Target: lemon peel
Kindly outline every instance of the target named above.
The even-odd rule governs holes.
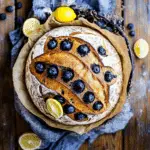
[[[69,22],[73,21],[76,17],[76,15],[73,9],[69,7],[65,6],[60,6],[62,7],[58,7],[54,12],[53,15],[55,19],[59,22],[66,23],[64,22]]]

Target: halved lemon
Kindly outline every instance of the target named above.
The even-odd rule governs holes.
[[[36,134],[32,133],[26,133],[22,135],[21,135],[19,139],[19,143],[20,147],[24,150],[34,150],[39,148],[41,144],[41,140]]]
[[[58,22],[64,22],[62,23],[69,22],[73,21],[76,17],[76,15],[73,9],[69,7],[65,6],[60,6],[62,7],[58,7],[53,13],[53,14],[55,18]]]
[[[48,100],[47,98],[46,105],[48,112],[49,113],[54,117],[57,119],[63,116],[63,109],[60,103],[56,100],[55,99],[49,98]]]
[[[25,36],[29,37],[36,32],[38,32],[38,29],[42,28],[41,27],[39,20],[35,18],[29,18],[31,19],[27,19],[24,23],[23,28],[23,32]]]
[[[149,50],[149,46],[146,40],[142,39],[140,39],[136,41],[134,45],[134,52],[138,58],[145,58],[148,54]]]

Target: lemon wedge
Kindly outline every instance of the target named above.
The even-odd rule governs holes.
[[[58,22],[63,22],[61,23],[69,22],[73,21],[76,17],[76,15],[73,9],[69,7],[65,6],[60,6],[62,7],[59,7],[55,10],[53,14],[55,18]]]
[[[139,58],[145,58],[148,54],[149,50],[149,46],[146,40],[142,39],[140,39],[136,41],[134,45],[134,51],[135,55]]]
[[[24,23],[23,27],[23,31],[24,35],[28,37],[32,36],[36,31],[37,33],[39,29],[40,31],[41,27],[39,20],[35,18],[29,18],[31,19],[27,19]]]
[[[46,105],[47,109],[50,114],[57,119],[63,116],[63,109],[60,103],[56,100],[55,99],[49,98],[48,100],[47,98]]]
[[[21,135],[19,139],[19,143],[20,147],[24,150],[34,150],[39,148],[41,144],[41,140],[36,134],[32,133],[26,133],[22,135]]]

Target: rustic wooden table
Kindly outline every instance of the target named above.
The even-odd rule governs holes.
[[[7,13],[7,21],[0,21],[0,135],[1,133],[0,140],[0,150],[12,150],[19,149],[18,142],[17,143],[18,138],[22,133],[30,131],[30,129],[26,122],[15,112],[13,101],[13,89],[11,76],[10,59],[10,52],[11,46],[8,37],[8,32],[16,28],[15,21],[15,17],[22,16],[26,18],[28,13],[31,8],[31,0],[19,0],[19,1],[23,3],[23,8],[15,11],[12,13]],[[130,150],[150,150],[150,141],[149,143],[150,135],[150,92],[148,89],[146,98],[139,100],[135,103],[132,103],[132,107],[134,112],[134,116],[129,123],[125,130],[118,132],[114,134],[106,135],[101,136],[95,141],[90,149],[95,150],[123,150],[121,149]],[[116,13],[124,18],[125,20],[124,22],[125,26],[130,22],[134,23],[136,32],[136,38],[129,38],[132,47],[134,40],[142,37],[150,43],[150,0],[117,0],[117,4]],[[145,63],[146,71],[147,69],[150,77],[150,53],[149,56],[145,59],[140,60],[136,59],[135,62],[136,63],[135,70],[134,80],[140,79],[140,74],[142,70],[141,66]],[[9,5],[14,5],[18,0],[0,0],[0,13],[5,12],[5,7]],[[86,150],[89,148],[86,142],[81,148],[81,150]],[[124,3],[124,9],[123,11],[120,4]],[[141,107],[142,113],[138,112]],[[145,79],[146,82],[149,79]]]

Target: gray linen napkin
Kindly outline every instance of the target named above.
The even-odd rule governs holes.
[[[120,130],[124,129],[130,119],[133,115],[130,105],[127,101],[123,108],[121,113],[117,115],[113,118],[109,120],[99,127],[98,127],[83,135],[79,135],[73,132],[57,129],[48,126],[41,120],[35,116],[30,113],[21,103],[18,98],[16,92],[15,94],[15,106],[16,110],[29,125],[33,131],[34,132],[41,138],[42,142],[40,149],[59,150],[78,150],[83,143],[84,143],[87,139],[90,145],[98,136],[103,134],[114,133]],[[65,0],[64,1],[60,0],[33,0],[33,7],[34,15],[35,15],[41,19],[45,19],[47,14],[50,10],[46,8],[51,8],[52,10],[56,7],[62,4],[76,4],[81,7],[92,8],[98,11],[99,14],[104,14],[108,13],[112,14],[113,11],[114,13],[115,5],[115,0],[102,0]],[[10,39],[12,43],[13,47],[11,51],[12,60],[11,61],[12,68],[23,44],[24,38],[21,32],[21,28],[16,30],[9,33]]]

